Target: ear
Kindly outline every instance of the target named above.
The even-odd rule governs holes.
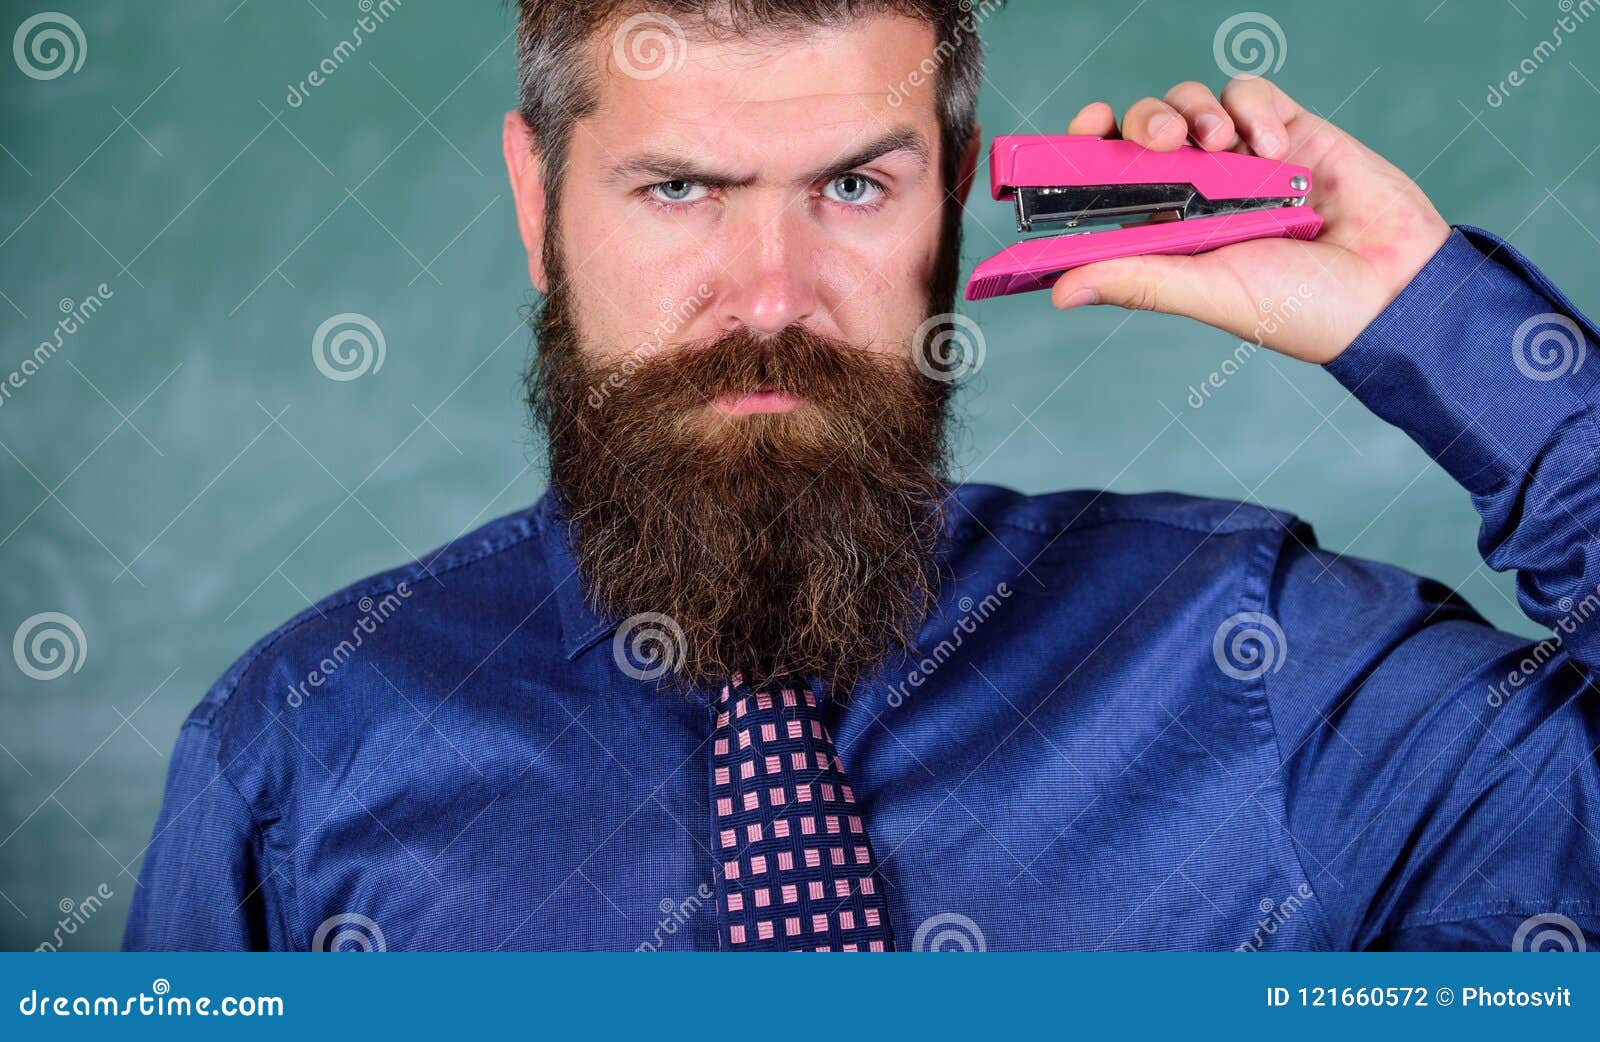
[[[981,154],[982,146],[981,125],[975,122],[964,153],[960,167],[956,187],[956,197],[963,206],[967,203]]]
[[[518,111],[507,112],[503,122],[503,150],[516,208],[519,228],[528,256],[529,274],[532,285],[542,294],[548,291],[548,281],[542,260],[546,225],[546,196],[542,172],[541,155],[531,131]]]

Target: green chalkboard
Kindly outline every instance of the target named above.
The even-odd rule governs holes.
[[[75,658],[0,667],[0,947],[99,949],[116,945],[179,722],[219,673],[256,638],[324,592],[411,557],[539,494],[542,477],[517,388],[530,346],[523,313],[531,298],[500,157],[499,120],[514,94],[510,13],[494,0],[373,4],[351,0],[230,0],[148,3],[59,0],[43,23],[39,4],[0,0],[0,30],[25,36],[0,70],[0,577],[0,637],[59,629]],[[1326,546],[1398,563],[1456,586],[1497,624],[1527,633],[1508,580],[1480,567],[1468,498],[1401,435],[1367,415],[1321,371],[1256,354],[1198,409],[1189,394],[1238,347],[1229,337],[1177,319],[1097,310],[1063,317],[1027,296],[973,306],[989,337],[986,365],[963,397],[962,475],[1025,488],[1173,489],[1261,501],[1310,518]],[[1344,0],[1338,3],[1264,2],[1224,61],[1270,70],[1301,101],[1344,125],[1420,180],[1449,218],[1508,234],[1586,309],[1600,309],[1599,238],[1600,25],[1583,25],[1549,46],[1561,9],[1547,0]],[[1220,85],[1218,31],[1240,11],[1216,0],[1016,0],[983,25],[993,59],[980,110],[987,132],[1062,131],[1078,105],[1101,97],[1120,107],[1189,77]],[[361,315],[381,332],[382,356],[313,359],[313,343],[325,322]],[[968,265],[1009,235],[1006,208],[979,199],[971,209]],[[329,344],[356,319],[327,327]]]

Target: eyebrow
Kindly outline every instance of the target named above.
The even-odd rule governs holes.
[[[721,190],[750,187],[760,179],[754,175],[735,175],[702,167],[689,157],[663,152],[653,152],[636,155],[613,166],[609,173],[609,180],[618,182],[644,176],[664,181],[683,180]],[[888,132],[845,157],[828,163],[801,176],[799,183],[810,184],[838,176],[894,153],[909,153],[923,171],[930,161],[930,149],[924,136],[916,129],[902,128]]]

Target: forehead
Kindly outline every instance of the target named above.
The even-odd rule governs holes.
[[[655,148],[705,154],[771,169],[798,167],[907,125],[922,130],[929,143],[937,143],[938,113],[932,75],[936,42],[933,27],[917,19],[887,14],[860,17],[839,25],[735,38],[716,36],[659,15],[636,16],[597,34],[594,59],[600,67],[596,107],[575,131],[574,153],[594,148],[601,158]],[[920,85],[907,89],[904,83],[915,71]]]

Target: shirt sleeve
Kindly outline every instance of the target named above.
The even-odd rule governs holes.
[[[1517,572],[1519,604],[1531,619],[1561,633],[1566,650],[1593,675],[1600,670],[1600,625],[1585,624],[1600,604],[1600,434],[1596,424],[1600,360],[1588,357],[1600,337],[1595,328],[1523,255],[1486,231],[1461,227],[1392,305],[1327,369],[1374,413],[1405,431],[1469,492],[1481,519],[1478,547],[1489,567]]]
[[[1403,429],[1466,488],[1482,518],[1479,547],[1492,568],[1517,570],[1520,605],[1554,634],[1537,642],[1495,630],[1448,588],[1399,569],[1317,550],[1308,529],[1284,541],[1269,593],[1269,610],[1283,631],[1286,653],[1264,683],[1284,767],[1285,820],[1338,946],[1356,949],[1569,949],[1600,947],[1600,698],[1591,680],[1600,664],[1600,565],[1593,531],[1600,530],[1600,475],[1593,407],[1598,362],[1586,358],[1595,330],[1526,260],[1488,233],[1461,228],[1394,303],[1328,369],[1374,412]]]
[[[123,940],[124,951],[229,951],[262,950],[282,947],[271,898],[277,891],[263,860],[261,839],[247,804],[219,767],[220,742],[209,724],[192,718],[180,732],[169,767],[163,803],[151,842],[147,847]]]

